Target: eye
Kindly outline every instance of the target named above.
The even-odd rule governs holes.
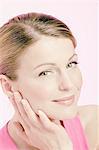
[[[50,73],[52,72],[50,71],[45,71],[41,72],[38,76],[40,77],[41,76],[45,76],[49,74]]]
[[[74,62],[70,62],[66,67],[67,68],[77,67],[75,66],[79,63],[76,61],[72,61]]]

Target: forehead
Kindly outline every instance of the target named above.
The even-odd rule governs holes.
[[[18,70],[22,71],[23,72],[29,70],[27,71],[31,70],[30,71],[37,66],[39,66],[41,64],[49,63],[53,63],[58,65],[61,66],[62,64],[66,64],[66,60],[68,63],[69,58],[75,53],[74,48],[74,47],[71,40],[70,39],[62,38],[45,37],[42,37],[39,41],[27,48],[24,54],[20,57],[18,61],[20,62],[20,64]]]
[[[39,41],[34,44],[30,46],[26,52],[26,55],[23,55],[26,57],[27,55],[31,57],[37,59],[41,59],[39,60],[49,58],[51,56],[52,58],[52,56],[54,57],[59,55],[57,54],[62,55],[66,54],[65,55],[65,57],[73,53],[74,51],[74,47],[72,41],[70,39],[62,38],[49,37],[43,36]]]

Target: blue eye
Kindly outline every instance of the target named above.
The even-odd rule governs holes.
[[[74,62],[70,62],[67,66],[66,68],[76,67],[75,66],[79,63],[76,61],[72,61]]]
[[[48,75],[48,73],[52,72],[50,71],[44,71],[40,73],[39,76],[44,76]]]

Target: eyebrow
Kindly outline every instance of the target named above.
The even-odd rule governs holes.
[[[45,62],[47,63],[43,63],[33,68],[33,70],[34,70],[39,67],[49,65],[56,66],[56,63],[49,63]],[[77,54],[75,53],[67,60],[69,61],[75,56],[77,56]]]

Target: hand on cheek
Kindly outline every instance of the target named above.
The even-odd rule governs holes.
[[[21,120],[21,126],[19,122],[16,122],[15,125],[18,135],[19,136],[25,141],[32,146],[37,148],[45,150],[45,149],[52,150],[56,147],[57,150],[61,145],[62,150],[64,150],[64,147],[72,147],[72,144],[65,130],[61,124],[57,124],[57,121],[53,120],[53,121],[50,120],[46,114],[42,111],[38,110],[38,114],[35,114],[35,113],[31,107],[26,99],[22,99],[22,97],[19,92],[15,92],[12,98],[13,103],[15,110],[19,113]],[[56,144],[59,143],[60,145],[60,146]],[[47,144],[48,148],[46,146]],[[64,141],[63,139],[64,136]]]

